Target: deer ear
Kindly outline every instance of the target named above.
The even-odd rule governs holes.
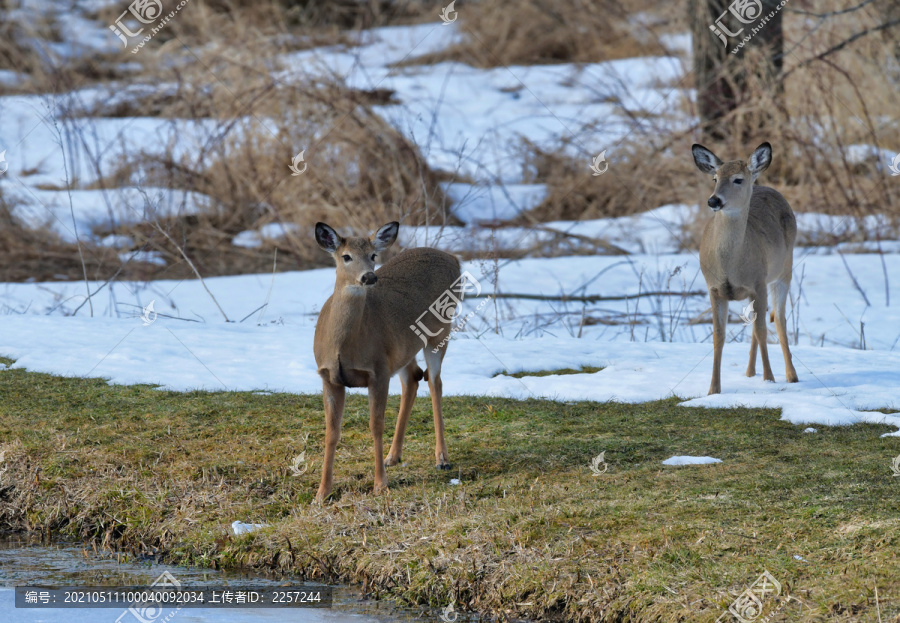
[[[334,253],[343,242],[343,238],[329,226],[322,222],[318,222],[315,227],[315,236],[318,246],[329,253]]]
[[[716,171],[723,163],[713,152],[699,144],[694,144],[691,148],[695,164],[702,172],[713,175]]]
[[[377,251],[381,251],[391,246],[396,241],[399,229],[399,222],[394,221],[383,226],[373,235],[371,239]]]
[[[771,163],[772,159],[772,149],[770,143],[765,142],[754,151],[749,160],[749,168],[754,182],[759,174],[766,170]]]

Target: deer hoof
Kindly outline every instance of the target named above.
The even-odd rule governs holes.
[[[449,463],[438,463],[440,464],[436,464],[436,469],[446,471],[451,469],[452,465]]]
[[[389,492],[389,488],[386,484],[384,485],[375,485],[374,490],[374,494],[377,495],[381,495],[388,494]]]
[[[398,457],[396,458],[389,454],[384,461],[384,466],[389,467],[401,464],[402,463],[402,459]]]

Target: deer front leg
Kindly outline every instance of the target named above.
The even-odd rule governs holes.
[[[758,345],[763,368],[763,377],[765,381],[770,381],[774,382],[774,376],[771,369],[768,355],[767,344],[767,329],[766,325],[767,305],[767,293],[766,284],[757,285],[754,309],[756,316],[754,323],[754,337]]]
[[[373,376],[368,388],[370,412],[370,429],[373,439],[375,463],[374,492],[378,494],[388,490],[383,451],[383,439],[385,412],[389,388],[389,378],[377,378]]]
[[[333,483],[333,466],[336,448],[341,436],[341,424],[345,399],[345,388],[341,385],[334,385],[323,377],[323,397],[325,416],[326,435],[325,444],[325,451],[322,475],[319,489],[315,499],[317,503],[322,503],[331,494]]]
[[[721,383],[720,379],[722,354],[724,345],[727,315],[728,311],[728,301],[723,298],[719,298],[710,291],[710,298],[712,310],[713,322],[713,334],[714,356],[712,376],[709,392],[709,395],[721,393]]]

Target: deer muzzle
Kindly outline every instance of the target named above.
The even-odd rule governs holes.
[[[360,283],[365,286],[370,286],[374,285],[377,281],[377,277],[374,272],[370,272],[364,273],[360,278]]]

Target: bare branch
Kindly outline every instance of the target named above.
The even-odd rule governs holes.
[[[621,301],[638,299],[644,297],[667,296],[707,296],[707,290],[686,292],[682,291],[647,291],[637,294],[617,296],[607,296],[595,295],[579,296],[530,294],[504,293],[497,292],[489,294],[470,296],[466,298],[483,298],[492,297],[496,299],[514,299],[548,301],[581,302]]]
[[[864,0],[863,2],[853,7],[820,14],[800,9],[795,9],[791,8],[786,10],[793,13],[821,19],[826,19],[831,17],[856,11],[861,9],[869,4],[877,0]]]
[[[891,27],[900,24],[900,18],[895,19],[857,33],[847,39],[818,55],[802,61],[797,65],[793,67],[783,75],[783,80],[796,70],[806,66],[816,61],[821,60],[830,55],[844,48],[855,41],[865,36]]]

